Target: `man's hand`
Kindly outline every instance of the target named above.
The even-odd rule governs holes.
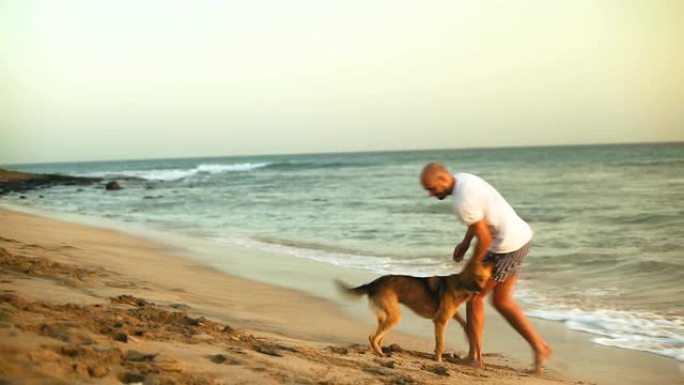
[[[464,244],[466,243],[462,242],[457,245],[456,246],[453,253],[453,260],[456,262],[461,262],[464,258],[465,254],[469,248],[469,244]]]

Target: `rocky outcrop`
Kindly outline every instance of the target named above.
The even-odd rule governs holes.
[[[102,182],[100,178],[79,177],[54,174],[40,174],[26,173],[0,169],[0,196],[12,192],[24,192],[41,188],[46,188],[61,185],[91,185]]]

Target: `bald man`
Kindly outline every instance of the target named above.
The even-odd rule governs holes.
[[[515,302],[512,295],[522,261],[529,251],[532,231],[528,224],[523,221],[501,195],[488,183],[478,176],[467,173],[457,173],[452,175],[441,163],[429,163],[424,168],[420,177],[421,183],[430,195],[441,200],[453,194],[453,208],[455,213],[468,228],[463,240],[454,248],[453,261],[461,262],[473,238],[477,238],[477,242],[471,257],[477,260],[493,262],[495,266],[492,277],[482,292],[474,295],[467,305],[467,333],[469,341],[469,361],[474,367],[484,368],[482,357],[482,338],[484,323],[484,298],[493,291],[492,304],[508,322],[530,345],[534,352],[534,372],[541,372],[544,361],[550,356],[552,350],[538,334],[523,312]]]

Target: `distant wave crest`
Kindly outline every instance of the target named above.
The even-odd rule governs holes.
[[[113,172],[99,172],[84,174],[80,174],[84,176],[107,177],[111,178],[116,177],[145,179],[151,181],[174,181],[194,176],[200,174],[217,174],[229,172],[241,172],[250,171],[268,166],[270,163],[237,163],[233,164],[201,164],[193,168],[187,169],[161,169],[139,170],[128,170]]]

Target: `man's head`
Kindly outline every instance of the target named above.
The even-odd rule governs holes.
[[[420,176],[420,181],[423,187],[428,191],[430,196],[433,196],[441,200],[452,194],[455,184],[455,179],[443,165],[439,163],[432,162],[427,164],[423,169]]]

